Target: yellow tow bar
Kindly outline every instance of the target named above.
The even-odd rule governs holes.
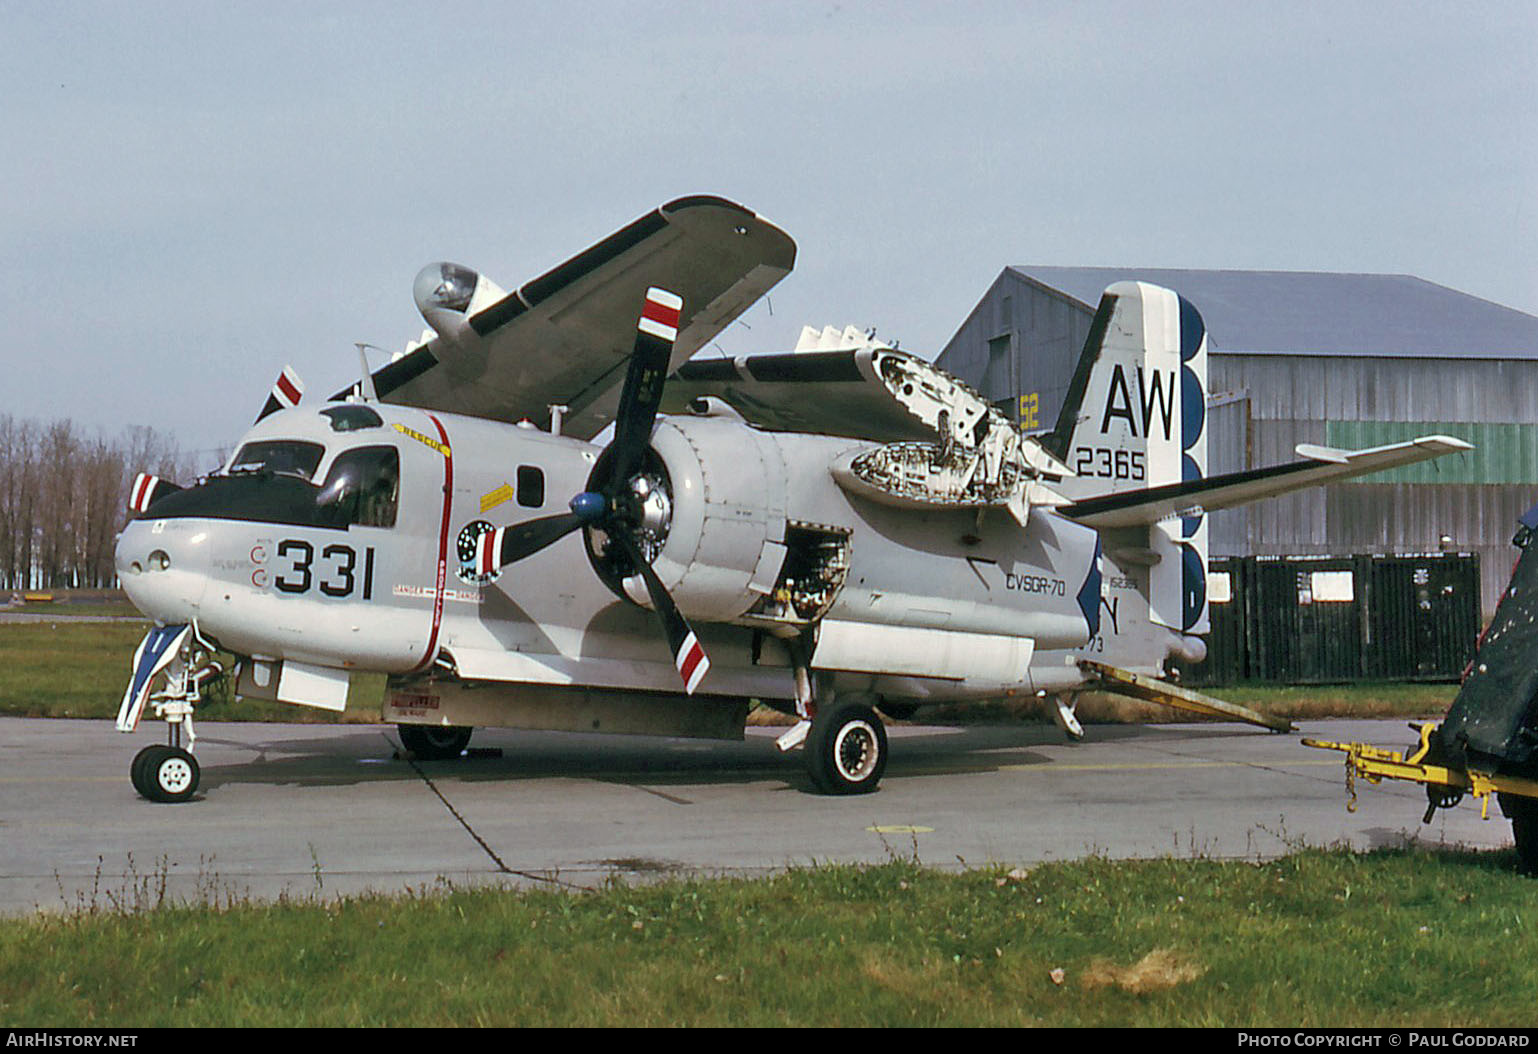
[[[1095,661],[1083,659],[1078,666],[1100,677],[1102,687],[1107,690],[1167,706],[1205,715],[1246,722],[1278,732],[1293,731],[1293,725],[1288,719],[1263,713],[1244,706],[1210,697],[1176,684]]]
[[[1432,723],[1411,726],[1419,731],[1420,744],[1407,758],[1402,752],[1383,749],[1360,743],[1339,743],[1305,738],[1301,741],[1308,746],[1345,752],[1348,811],[1354,812],[1356,807],[1355,777],[1359,776],[1376,785],[1386,778],[1409,781],[1444,789],[1444,799],[1454,800],[1467,792],[1481,800],[1481,817],[1487,820],[1490,797],[1495,792],[1538,798],[1538,781],[1514,776],[1492,774],[1474,770],[1461,770],[1424,762],[1431,748],[1430,736],[1437,726]],[[1439,802],[1434,798],[1423,822],[1428,822]]]

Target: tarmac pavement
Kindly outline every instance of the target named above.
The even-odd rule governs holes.
[[[135,751],[163,738],[163,725],[148,720],[133,736],[118,735],[109,721],[0,718],[0,913],[142,905],[162,898],[201,900],[349,895],[474,884],[591,887],[615,876],[630,880],[677,874],[759,874],[822,862],[878,862],[901,856],[939,867],[1028,864],[1087,856],[1270,858],[1300,846],[1426,844],[1509,847],[1511,829],[1494,805],[1487,823],[1469,801],[1421,826],[1425,793],[1412,784],[1360,785],[1356,812],[1348,812],[1341,754],[1302,747],[1299,735],[1404,748],[1415,738],[1404,721],[1309,721],[1294,735],[1223,724],[1091,726],[1084,743],[1067,743],[1053,726],[893,727],[889,767],[878,793],[830,798],[813,793],[798,754],[781,755],[772,741],[779,729],[750,729],[744,743],[478,729],[468,757],[439,763],[405,760],[392,726],[202,723],[196,749],[203,776],[197,797],[182,805],[153,804],[132,790],[127,771]]]

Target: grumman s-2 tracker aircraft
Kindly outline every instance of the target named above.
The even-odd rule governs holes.
[[[222,651],[237,656],[236,694],[341,711],[353,672],[388,673],[384,714],[417,757],[457,757],[476,725],[740,739],[751,699],[798,718],[778,744],[804,752],[812,784],[828,794],[874,791],[888,761],[882,714],[901,717],[928,703],[1031,693],[1053,697],[1064,729],[1077,736],[1071,701],[1081,689],[1106,686],[1185,705],[1223,707],[1159,678],[1167,660],[1199,660],[1207,627],[1205,511],[1469,448],[1440,436],[1355,453],[1307,446],[1294,463],[1221,477],[1206,475],[1206,335],[1199,314],[1171,290],[1123,282],[1106,291],[1056,428],[1026,436],[968,387],[927,363],[855,331],[807,333],[795,353],[688,361],[792,269],[796,246],[784,232],[741,206],[708,196],[669,202],[511,294],[458,264],[430,264],[414,284],[428,339],[328,401],[302,404],[298,380],[286,369],[254,426],[222,469],[186,488],[141,475],[115,559],[130,599],[157,624],[138,650],[117,727],[131,733],[148,706],[168,725],[168,743],[143,749],[131,765],[134,787],[153,801],[184,802],[198,789],[192,716]]]

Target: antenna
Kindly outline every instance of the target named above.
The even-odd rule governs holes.
[[[364,342],[355,342],[359,358],[361,378],[358,389],[361,400],[367,403],[379,401],[373,382],[366,355],[366,349],[371,348],[382,351],[386,350]]]

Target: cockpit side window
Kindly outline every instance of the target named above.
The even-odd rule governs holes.
[[[399,494],[399,454],[395,447],[388,446],[369,446],[345,451],[335,458],[316,499],[321,518],[327,526],[344,527],[353,525],[386,528],[395,526]]]
[[[231,463],[228,473],[267,472],[278,475],[292,475],[307,480],[312,479],[324,453],[324,447],[316,443],[287,440],[253,441],[242,446]]]
[[[370,407],[358,404],[342,404],[320,410],[321,415],[329,419],[332,431],[339,432],[355,431],[383,426],[383,421],[377,412]]]

